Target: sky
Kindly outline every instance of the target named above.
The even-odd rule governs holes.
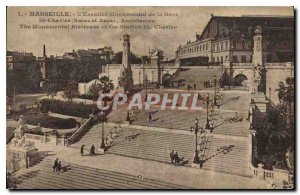
[[[153,48],[157,47],[165,51],[165,56],[169,58],[174,58],[176,49],[180,44],[184,44],[189,40],[194,41],[196,33],[200,34],[210,19],[212,14],[216,16],[230,16],[253,15],[276,15],[293,16],[294,12],[292,7],[8,7],[7,12],[7,50],[20,50],[29,52],[33,52],[37,56],[42,56],[43,44],[47,45],[46,46],[47,55],[56,55],[61,56],[65,52],[71,52],[72,50],[94,48],[100,48],[104,46],[111,46],[115,52],[122,51],[122,35],[126,33],[130,35],[131,39],[131,51],[140,56],[148,54],[149,47]],[[39,19],[49,19],[47,18],[62,19],[74,18],[81,19],[114,19],[119,20],[120,18],[129,19],[152,19],[156,21],[156,24],[177,26],[177,29],[169,30],[146,29],[140,30],[108,29],[81,30],[77,29],[70,29],[52,30],[39,29],[35,30],[31,29],[21,29],[20,24],[32,25],[36,24],[43,25],[60,25],[56,23],[38,23]],[[73,14],[77,14],[77,12],[86,11],[90,13],[107,13],[111,12],[118,13],[151,13],[163,13],[176,14],[179,16],[164,16],[142,17],[102,17],[98,16],[80,17],[75,16],[67,17],[40,17],[28,16],[31,11],[38,12],[69,12]],[[88,23],[76,23],[79,24],[90,24]],[[18,16],[19,12],[23,16]]]

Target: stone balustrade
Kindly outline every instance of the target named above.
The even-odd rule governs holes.
[[[276,169],[275,168],[272,170],[267,170],[263,168],[263,164],[259,164],[257,168],[255,167],[251,164],[250,167],[250,172],[253,177],[254,178],[256,179],[282,183],[284,185],[289,185],[289,186],[293,185],[293,174],[289,173],[288,170]],[[287,184],[284,184],[285,183]]]

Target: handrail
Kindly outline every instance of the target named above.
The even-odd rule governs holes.
[[[75,137],[82,132],[84,129],[85,131],[85,127],[88,126],[91,121],[93,117],[92,116],[81,126],[79,126],[81,127],[77,129],[69,138],[65,140],[68,144],[67,145],[72,143],[73,140],[77,138]]]

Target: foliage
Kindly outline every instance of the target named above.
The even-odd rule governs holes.
[[[259,160],[265,164],[265,168],[270,169],[275,165],[278,168],[287,168],[285,157],[286,152],[289,147],[294,146],[294,121],[292,113],[293,112],[292,108],[294,103],[294,79],[290,78],[286,78],[286,83],[280,82],[277,90],[280,103],[272,109],[268,111],[268,114],[266,119],[262,121],[256,121],[259,119],[255,119],[257,124],[258,124],[256,128],[258,134],[256,135]],[[290,124],[288,128],[289,122]]]
[[[93,100],[96,101],[98,99],[99,95],[102,90],[103,89],[101,84],[100,83],[96,83],[96,82],[92,84],[89,89],[88,94],[91,98],[92,97]]]
[[[93,109],[93,105],[86,105],[82,103],[68,102],[52,99],[54,100],[48,99],[42,99],[40,102],[40,109],[42,113],[48,113],[49,111],[66,115],[75,116],[84,118],[88,118],[90,114],[91,114]]]
[[[112,90],[114,89],[114,85],[111,79],[107,76],[104,76],[100,78],[100,80],[102,87],[102,93],[108,93]]]
[[[35,90],[39,90],[40,86],[40,82],[42,81],[43,77],[42,78],[42,73],[38,65],[36,64],[30,64],[28,67],[27,71],[26,72],[27,79],[28,83],[30,89]]]
[[[7,93],[7,95],[12,95],[14,92],[14,90],[17,94],[19,91],[19,93],[23,91],[26,86],[26,81],[25,72],[23,71],[9,70],[8,69],[6,73],[7,81],[6,87]]]
[[[142,59],[132,52],[130,52],[130,60],[131,64],[140,64],[142,63]],[[117,64],[122,64],[122,60],[123,52],[121,51],[122,52],[117,52],[112,60],[112,63]]]
[[[63,90],[64,91],[64,95],[67,99],[71,101],[79,95],[78,90],[77,83],[71,81],[71,82],[68,83]]]
[[[165,53],[162,49],[156,48],[157,49],[153,49],[150,53],[152,54],[150,55],[156,55],[158,58],[158,63],[159,65],[164,58],[165,58],[165,54],[163,53]]]
[[[123,67],[125,68],[121,71],[121,74],[119,78],[118,79],[119,85],[124,88],[125,93],[127,91],[131,91],[133,89],[133,85],[132,72],[127,69],[127,67]]]
[[[47,115],[41,114],[43,115],[33,116],[25,116],[26,123],[37,126],[40,124],[41,127],[56,129],[66,129],[75,128],[76,126],[76,120],[71,118],[65,119],[61,118],[53,117]]]
[[[54,83],[50,82],[45,82],[44,85],[44,89],[46,90],[47,96],[50,96],[53,100],[53,98],[56,94],[58,90],[57,89],[57,88]]]
[[[281,105],[279,105],[283,108],[282,110],[283,112],[282,113],[286,120],[286,125],[287,130],[293,132],[294,130],[294,119],[293,115],[294,111],[293,104],[294,106],[294,95],[295,91],[294,84],[294,78],[287,78],[286,80],[286,84],[282,83],[284,82],[279,82],[278,87],[279,88],[275,90],[278,92],[278,97]]]
[[[279,82],[278,85],[278,89],[275,90],[278,92],[278,97],[280,101],[280,102],[284,103],[285,102],[294,102],[294,90],[295,92],[294,85],[294,78],[287,78],[286,81],[287,87],[283,82]]]

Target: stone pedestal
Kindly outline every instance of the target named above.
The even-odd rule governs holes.
[[[264,168],[263,170],[264,165],[261,163],[259,163],[258,166],[257,171],[258,169],[258,179],[263,180],[264,180]]]
[[[266,99],[265,95],[260,93],[256,93],[252,95],[252,101],[255,105],[256,109],[258,109],[261,113],[265,113],[266,111],[266,109],[268,101]]]
[[[14,131],[14,137],[17,138],[22,138],[24,135],[29,129],[26,124],[26,122],[22,114],[21,116],[20,114],[18,122],[18,126]]]
[[[105,154],[105,149],[101,148],[99,148],[98,151],[99,154]]]
[[[6,157],[7,165],[7,171],[12,172],[18,171],[20,169],[27,168],[29,167],[36,162],[39,158],[38,149],[34,146],[34,142],[32,142],[25,140],[25,136],[21,138],[13,138],[11,142],[7,145],[7,159]]]

